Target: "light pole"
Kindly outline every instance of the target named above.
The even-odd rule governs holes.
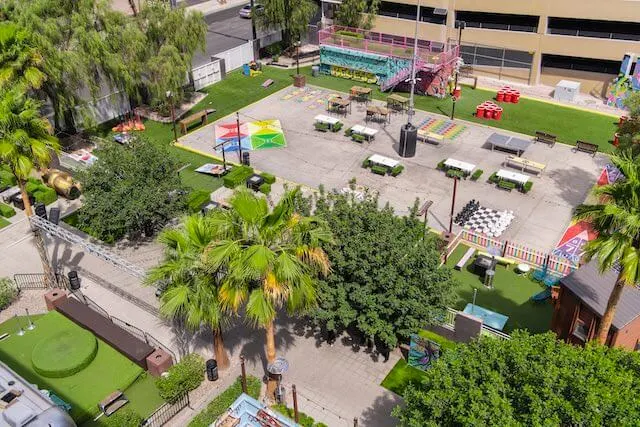
[[[177,133],[175,119],[175,110],[174,106],[173,95],[171,91],[166,91],[166,95],[170,103],[171,118],[173,126],[174,140],[174,142],[177,142]]]
[[[418,27],[420,20],[420,0],[418,0],[414,34],[414,42],[411,66],[411,74],[410,81],[411,85],[409,101],[409,107],[407,113],[407,123],[401,127],[400,139],[398,149],[398,154],[402,157],[411,157],[415,156],[417,137],[417,128],[410,122],[415,114],[414,105],[414,95],[416,80],[416,61],[418,45]]]
[[[454,176],[453,178],[454,182],[453,192],[452,196],[451,209],[449,227],[448,231],[450,235],[452,233],[452,229],[454,216],[455,204],[456,194],[457,188],[458,178]]]
[[[242,159],[242,149],[241,144],[240,127],[239,114],[240,113],[236,112],[237,136],[239,157],[239,162],[241,166],[243,164]]]
[[[454,83],[453,89],[451,94],[452,100],[452,109],[450,117],[452,121],[454,119],[456,102],[457,100],[455,96],[455,90],[456,92],[458,82],[459,66],[460,65],[456,64]],[[458,55],[461,55],[461,41],[462,31],[466,26],[466,22],[462,21],[456,20],[454,26],[459,29],[458,36]]]
[[[296,73],[299,77],[300,74],[299,65],[299,50],[301,43],[301,41],[299,40],[295,43],[296,49]]]

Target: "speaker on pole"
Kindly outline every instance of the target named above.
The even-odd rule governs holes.
[[[398,154],[402,157],[414,157],[416,152],[417,136],[417,128],[410,123],[407,123],[401,127],[401,132],[398,150]]]

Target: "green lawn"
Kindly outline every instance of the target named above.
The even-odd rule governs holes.
[[[499,265],[496,270],[493,289],[489,289],[484,286],[481,278],[469,270],[473,262],[473,257],[461,271],[453,270],[453,275],[461,284],[457,291],[458,299],[454,307],[459,310],[464,309],[465,305],[473,301],[473,289],[478,289],[476,304],[510,317],[503,331],[509,333],[516,329],[527,329],[531,332],[538,333],[549,330],[553,308],[549,302],[535,303],[530,300],[531,296],[543,290],[543,286],[533,281],[526,276],[515,273],[513,266],[508,269]],[[447,264],[453,268],[467,250],[467,246],[459,244],[448,259]]]
[[[0,333],[11,332],[11,336],[0,342],[0,358],[25,379],[43,389],[51,390],[72,406],[71,415],[78,424],[82,423],[98,413],[98,403],[115,390],[127,390],[143,372],[141,368],[98,338],[98,350],[92,362],[82,370],[72,375],[61,378],[49,378],[42,376],[35,371],[31,362],[34,349],[39,342],[65,329],[81,329],[77,325],[59,313],[54,311],[40,317],[33,316],[36,328],[22,336],[15,335],[19,324],[26,326],[26,317],[21,317],[18,321],[11,319],[0,325]],[[150,407],[158,403],[156,398],[150,395],[151,389],[145,384],[139,386],[141,392],[131,394],[131,407],[138,408],[147,414]],[[74,348],[60,348],[59,351],[73,352]],[[141,397],[142,401],[138,403],[135,394]]]
[[[5,227],[11,223],[3,217],[0,217],[0,229],[4,228]]]

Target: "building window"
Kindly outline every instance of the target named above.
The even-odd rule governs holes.
[[[417,15],[417,6],[383,1],[379,4],[378,15],[387,16],[391,17],[404,19],[415,20]]]
[[[446,15],[438,15],[434,14],[435,8],[431,7],[421,7],[420,14],[420,19],[422,22],[426,22],[434,24],[442,25],[446,25]]]
[[[588,333],[588,328],[585,323],[581,320],[577,319],[572,334],[583,341],[586,341]]]
[[[583,19],[563,18],[549,17],[547,33],[550,34],[583,37],[640,41],[640,23],[634,22],[591,20]]]
[[[620,68],[620,61],[613,61],[596,59],[575,57],[556,55],[543,54],[541,62],[542,67],[547,67],[573,70],[594,72],[608,74],[617,75]]]
[[[537,32],[539,20],[539,16],[507,14],[463,11],[456,11],[456,20],[465,21],[467,27],[510,31],[527,32]]]
[[[533,55],[528,52],[504,49],[500,48],[481,45],[462,44],[461,49],[461,55],[464,61],[465,65],[476,66],[490,66],[499,67],[520,68],[529,69],[532,63]]]

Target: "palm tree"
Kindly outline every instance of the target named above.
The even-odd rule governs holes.
[[[11,22],[10,21],[0,22],[0,88],[7,87],[10,85],[17,86],[22,90],[35,89],[39,89],[44,81],[46,77],[41,68],[43,64],[43,58],[32,43],[26,30]]]
[[[48,121],[40,116],[39,109],[41,105],[38,101],[28,98],[17,90],[0,92],[0,161],[6,163],[17,180],[23,199],[27,216],[32,216],[31,204],[25,186],[26,182],[34,167],[43,168],[49,165],[52,152],[58,152],[60,147],[57,139],[50,134],[51,127]]]
[[[270,213],[266,199],[244,189],[236,192],[230,200],[231,209],[227,211],[217,210],[209,214],[215,237],[207,252],[207,261],[212,271],[221,271],[224,275],[219,292],[220,301],[227,310],[238,313],[243,306],[247,320],[253,325],[264,328],[266,335],[266,356],[268,365],[276,360],[275,325],[278,309],[285,305],[291,314],[300,314],[314,306],[316,299],[314,277],[319,274],[328,274],[330,267],[328,259],[320,244],[331,240],[330,232],[322,221],[314,217],[304,217],[294,211],[294,198],[299,190],[288,191]],[[268,384],[268,395],[272,397],[276,386],[275,380],[270,378]]]
[[[162,294],[160,312],[170,319],[184,320],[190,329],[197,330],[204,324],[212,328],[214,338],[213,342],[214,352],[220,370],[229,367],[229,359],[224,347],[222,327],[225,322],[225,315],[218,300],[217,275],[211,273],[203,263],[205,250],[212,242],[213,235],[209,219],[197,214],[185,218],[179,228],[166,229],[160,234],[158,239],[165,247],[165,259],[149,272],[145,282],[149,284],[164,281],[169,283],[167,290]]]
[[[585,248],[586,260],[597,259],[602,272],[615,268],[618,272],[617,280],[607,302],[607,307],[599,325],[596,338],[599,343],[605,344],[615,313],[617,306],[625,286],[632,286],[640,282],[640,162],[633,159],[631,152],[624,152],[611,158],[612,163],[621,171],[625,178],[615,183],[599,187],[594,190],[594,194],[599,197],[600,204],[584,204],[576,207],[575,219],[590,221],[598,233],[598,237],[587,244]]]

